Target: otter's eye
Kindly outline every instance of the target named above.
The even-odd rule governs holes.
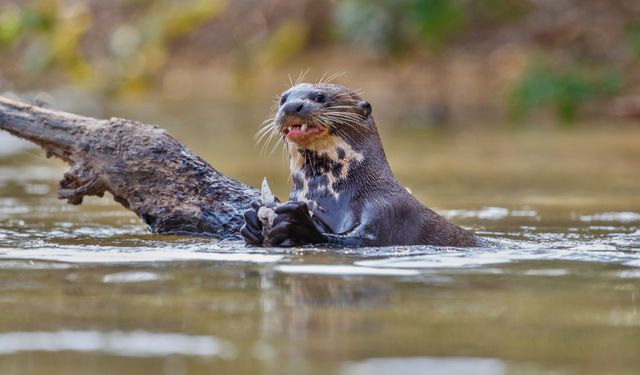
[[[286,94],[284,95],[280,98],[280,105],[284,104],[285,103],[287,99],[287,95]]]
[[[316,94],[313,100],[316,102],[321,103],[325,103],[327,98],[326,97],[325,95],[321,94]]]

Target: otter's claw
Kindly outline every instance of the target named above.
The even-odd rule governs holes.
[[[274,213],[278,214],[273,223],[273,227],[267,235],[265,241],[271,246],[280,246],[285,247],[294,246],[298,246],[311,243],[320,243],[325,242],[325,238],[314,224],[310,213],[307,204],[301,201],[296,201],[292,202],[288,202],[276,208]]]
[[[244,238],[247,245],[254,246],[263,246],[264,238],[262,233],[263,227],[261,222],[258,216],[258,211],[260,207],[259,202],[252,202],[252,208],[244,212],[244,216],[245,224],[241,229],[240,233]]]

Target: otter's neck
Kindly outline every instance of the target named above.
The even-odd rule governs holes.
[[[290,200],[312,200],[321,204],[328,199],[335,201],[352,198],[357,195],[362,196],[371,191],[383,189],[395,189],[400,186],[393,175],[387,162],[379,138],[371,139],[367,143],[351,144],[336,136],[331,145],[318,151],[298,148],[293,144],[289,144],[290,168],[293,184]]]

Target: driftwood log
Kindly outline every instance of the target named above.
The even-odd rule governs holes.
[[[220,239],[240,239],[239,230],[243,223],[242,212],[260,195],[256,189],[224,176],[162,129],[157,126],[119,118],[103,120],[42,108],[0,97],[0,128],[14,135],[38,144],[46,151],[48,157],[55,156],[72,166],[59,183],[59,199],[65,199],[72,204],[80,204],[84,196],[91,195],[102,197],[106,191],[111,193],[116,201],[137,214],[149,227],[153,233],[198,234],[211,236]]]

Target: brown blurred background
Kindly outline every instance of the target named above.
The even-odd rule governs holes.
[[[533,122],[571,123],[580,118],[632,118],[640,115],[640,3],[635,0],[386,0],[376,1],[354,0],[244,0],[240,1],[170,0],[48,0],[16,1],[0,0],[0,91],[50,90],[64,87],[87,94],[130,99],[156,93],[174,101],[186,101],[197,97],[242,99],[277,95],[288,82],[287,75],[309,70],[308,79],[315,80],[325,73],[346,72],[338,81],[364,90],[371,101],[401,112],[408,123],[419,125],[466,125],[507,120],[512,123]]]

